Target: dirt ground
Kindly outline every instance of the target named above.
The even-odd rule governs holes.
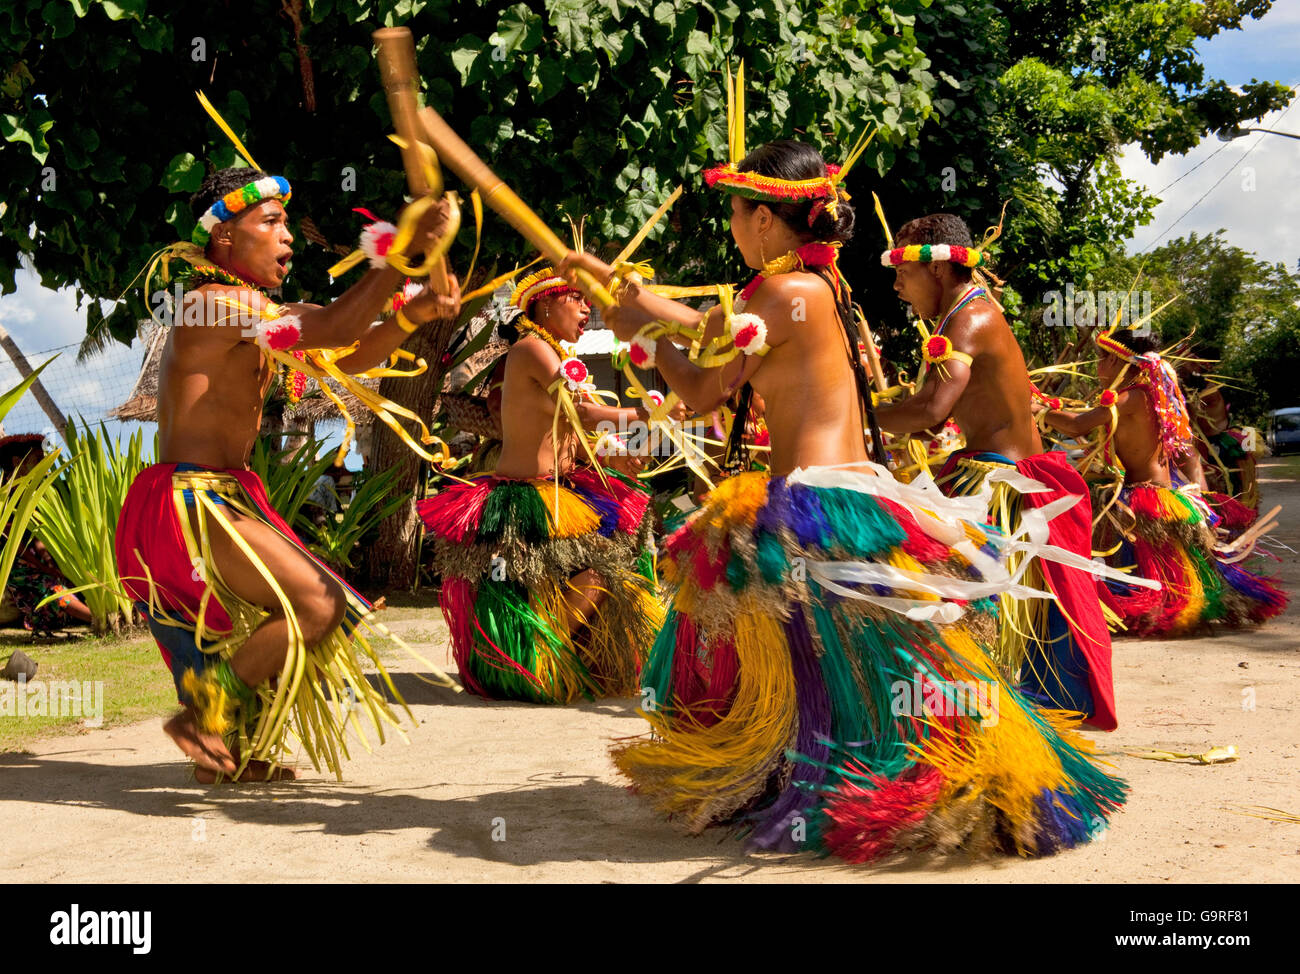
[[[1114,660],[1121,726],[1115,733],[1093,735],[1132,787],[1130,801],[1099,842],[1046,860],[946,861],[915,857],[875,867],[852,867],[802,855],[747,854],[739,842],[718,834],[686,836],[622,787],[606,754],[611,741],[645,731],[631,701],[589,703],[561,709],[492,702],[427,687],[408,674],[398,680],[418,722],[407,745],[395,740],[349,763],[343,784],[310,771],[298,783],[239,788],[198,786],[161,729],[161,719],[39,742],[26,753],[0,755],[0,811],[7,835],[0,856],[1,882],[311,882],[961,882],[1294,882],[1300,879],[1300,826],[1241,815],[1241,804],[1300,812],[1300,720],[1300,611],[1294,606],[1262,630],[1172,642],[1116,641]],[[1283,504],[1278,540],[1300,552],[1300,487],[1287,464],[1272,460],[1261,466],[1265,508]],[[1238,747],[1238,761],[1213,765],[1145,761],[1120,752],[1142,748],[1194,752],[1229,743]],[[407,624],[418,647],[438,662],[445,658],[445,628],[430,634],[428,621]],[[1300,590],[1300,556],[1282,549],[1276,570],[1292,593]]]

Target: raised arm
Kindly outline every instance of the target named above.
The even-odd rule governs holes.
[[[356,348],[349,354],[338,359],[336,365],[346,373],[355,374],[367,371],[387,362],[392,353],[417,329],[435,320],[456,318],[460,311],[460,288],[456,276],[448,274],[448,279],[451,286],[451,294],[444,296],[435,293],[426,285],[422,291],[403,306],[401,318],[396,315],[381,323],[370,327],[362,336]],[[413,327],[411,331],[403,324],[403,320]]]
[[[344,348],[365,338],[387,303],[404,279],[401,273],[389,266],[372,269],[335,301],[323,306],[298,305],[290,307],[299,313],[301,337],[294,349]],[[444,200],[426,211],[418,223],[413,239],[405,250],[405,256],[413,259],[432,248],[445,232],[449,216],[449,204]],[[405,337],[394,320],[377,327],[382,333],[367,343],[366,359],[375,358],[375,365],[387,358],[387,352],[378,356],[378,350],[391,341],[390,353]],[[431,301],[424,312],[431,319],[437,306]],[[357,359],[350,371],[365,371],[366,367],[354,367],[363,359]]]
[[[1111,421],[1111,411],[1109,407],[1099,406],[1083,412],[1075,412],[1064,410],[1046,410],[1043,419],[1045,424],[1072,437],[1080,437],[1099,427],[1108,425]]]
[[[898,404],[882,404],[876,408],[877,419],[882,429],[893,433],[906,434],[927,430],[941,425],[950,417],[969,384],[971,372],[970,363],[954,356],[931,368],[920,391]],[[970,316],[955,319],[946,335],[955,351],[972,359],[977,352],[974,329],[977,325]]]

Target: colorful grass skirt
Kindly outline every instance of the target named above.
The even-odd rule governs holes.
[[[1043,855],[1090,840],[1125,799],[1126,785],[1102,771],[1064,713],[1038,709],[1003,678],[989,653],[996,638],[996,604],[988,597],[1009,585],[996,531],[985,527],[982,511],[966,514],[932,487],[926,495],[889,477],[840,468],[810,468],[785,478],[750,472],[723,481],[665,546],[664,564],[674,601],[643,675],[645,708],[654,738],[617,749],[613,759],[638,792],[694,833],[716,824],[746,832],[756,848],[829,853],[857,863],[905,850],[997,852]]]
[[[433,541],[435,566],[442,579],[440,603],[451,634],[452,649],[462,681],[469,690],[485,697],[564,704],[580,697],[627,696],[639,693],[638,673],[663,617],[656,578],[649,493],[638,485],[607,471],[604,480],[590,469],[580,468],[556,479],[516,480],[488,475],[447,489],[417,503],[417,509]],[[598,574],[605,597],[583,626],[570,627],[573,577],[589,569]]]
[[[1118,503],[1132,512],[1132,523],[1117,528],[1114,516],[1102,521],[1093,545],[1108,553],[1107,563],[1159,581],[1164,585],[1160,593],[1136,589],[1119,582],[1107,583],[1127,629],[1134,635],[1172,637],[1190,634],[1213,622],[1236,628],[1258,624],[1283,611],[1289,599],[1276,582],[1236,564],[1225,563],[1216,555],[1214,526],[1217,518],[1201,499],[1190,492],[1149,484],[1134,484],[1121,487]]]

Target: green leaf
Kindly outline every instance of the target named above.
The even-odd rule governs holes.
[[[26,393],[35,382],[44,369],[59,356],[57,354],[32,371],[31,375],[22,380],[17,386],[0,395],[0,422],[13,407]]]
[[[205,176],[205,167],[192,153],[182,153],[173,157],[167,166],[160,184],[172,192],[194,193],[199,189]]]
[[[524,52],[531,51],[542,42],[544,20],[521,2],[505,10],[499,19],[496,33],[502,44],[509,49]]]
[[[32,120],[25,120],[13,115],[0,115],[0,134],[8,142],[26,142],[31,148],[31,155],[39,163],[44,163],[48,157],[49,149],[45,136],[55,122],[51,117],[41,120],[32,128]]]
[[[561,47],[570,51],[587,51],[591,49],[590,36],[590,20],[584,0],[558,0],[551,9],[552,21],[556,31],[556,35]]]
[[[146,0],[102,0],[102,6],[109,19],[116,21],[124,19],[129,17],[138,20],[145,10]]]
[[[450,53],[451,61],[459,74],[462,87],[469,84],[474,64],[480,52],[483,48],[483,44],[475,37],[469,35],[460,39]]]
[[[41,9],[41,17],[52,29],[52,36],[55,40],[69,36],[75,28],[75,21],[72,10],[66,2],[51,0]]]
[[[556,94],[563,88],[565,79],[564,75],[565,69],[560,61],[550,58],[543,58],[538,65],[535,77],[535,88],[534,103],[541,104],[548,100]]]

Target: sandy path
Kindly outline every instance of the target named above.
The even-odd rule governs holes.
[[[399,683],[418,721],[409,746],[394,741],[351,762],[343,785],[309,772],[298,784],[214,789],[195,785],[156,721],[40,743],[28,754],[0,755],[0,811],[7,836],[0,852],[0,882],[530,881],[997,882],[1271,882],[1300,880],[1300,827],[1233,814],[1230,803],[1265,805],[1300,813],[1300,651],[1300,610],[1294,608],[1261,631],[1169,643],[1121,641],[1116,644],[1115,671],[1121,730],[1096,736],[1103,751],[1142,747],[1201,752],[1213,745],[1236,744],[1242,756],[1236,763],[1208,766],[1113,757],[1132,787],[1132,798],[1101,841],[1047,860],[941,861],[919,858],[875,868],[849,867],[805,856],[746,855],[739,843],[718,835],[684,836],[621,787],[604,752],[609,741],[645,730],[630,701],[552,709],[480,700],[431,689],[409,677]],[[1266,506],[1284,504],[1279,539],[1300,551],[1300,483],[1265,481]],[[1283,551],[1280,575],[1292,592],[1300,591],[1300,557]],[[1281,464],[1265,464],[1261,477],[1279,476]],[[442,638],[421,648],[441,656]]]

